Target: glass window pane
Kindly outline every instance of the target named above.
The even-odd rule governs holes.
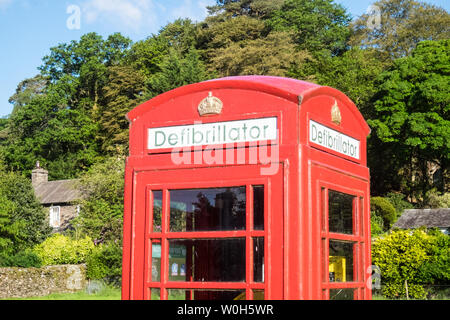
[[[349,282],[354,281],[353,276],[353,253],[354,243],[334,240],[329,240],[329,282]]]
[[[254,225],[254,230],[264,230],[264,186],[253,186],[253,203]]]
[[[328,220],[329,226],[329,232],[341,233],[346,234],[353,234],[353,201],[355,197],[350,195],[330,190],[329,193],[329,216]]]
[[[253,254],[254,276],[254,282],[264,282],[264,239],[265,238],[262,237],[258,238],[254,238],[253,241],[253,248],[254,246]]]
[[[257,290],[253,290],[253,300],[264,300],[264,290],[260,289],[255,289]]]
[[[160,289],[158,288],[151,288],[150,290],[151,296],[151,300],[160,300]]]
[[[353,289],[330,289],[329,293],[330,297],[330,300],[354,300],[354,294],[355,290]]]
[[[245,230],[246,224],[246,187],[229,187],[227,188],[195,189],[189,190],[170,190],[170,231],[174,232],[197,231],[222,231]]]
[[[152,274],[151,278],[153,282],[159,282],[161,278],[161,244],[159,243],[154,243],[153,241],[152,246],[152,271],[151,269]]]
[[[169,281],[185,281],[204,282],[208,281],[219,282],[236,282],[245,281],[245,238],[236,238],[234,239],[197,239],[169,240]]]
[[[204,290],[168,289],[168,300],[245,300],[245,290]]]
[[[161,227],[162,207],[162,191],[153,191],[153,232],[161,232]]]

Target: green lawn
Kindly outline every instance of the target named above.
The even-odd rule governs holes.
[[[121,300],[121,292],[120,288],[107,287],[96,293],[89,293],[85,291],[80,291],[75,293],[59,294],[53,294],[46,296],[39,297],[21,298],[12,298],[6,300]]]

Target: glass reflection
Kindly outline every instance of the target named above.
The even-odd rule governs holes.
[[[188,190],[170,190],[170,231],[175,232],[198,231],[221,231],[244,230],[246,226],[246,187],[230,187],[228,188],[194,189]]]
[[[349,195],[335,191],[329,190],[329,231],[331,232],[347,234],[353,234],[353,204],[354,196]]]
[[[204,282],[210,281],[215,282],[234,282],[245,281],[245,238],[234,238],[232,239],[197,239],[169,240],[169,276],[168,274],[169,281]]]

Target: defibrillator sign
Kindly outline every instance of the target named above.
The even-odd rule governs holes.
[[[312,120],[309,120],[309,140],[314,143],[326,148],[353,158],[359,160],[360,158],[360,141],[327,127]]]
[[[265,141],[277,139],[277,117],[271,117],[269,118],[263,118],[210,123],[202,123],[189,125],[153,128],[148,128],[148,150],[189,147],[193,146],[212,145],[245,142]]]

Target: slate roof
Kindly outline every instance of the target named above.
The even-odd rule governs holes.
[[[410,229],[417,228],[423,226],[431,228],[433,227],[442,228],[450,228],[450,208],[442,208],[440,209],[409,209],[404,211],[393,227],[404,229]]]
[[[59,180],[57,181],[53,181],[43,182],[36,186],[35,187],[35,194],[42,204],[71,203],[72,202],[80,199],[81,195],[80,191],[75,188],[75,184],[77,180]]]

